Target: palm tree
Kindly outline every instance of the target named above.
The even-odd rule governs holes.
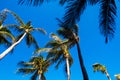
[[[28,46],[31,46],[29,45],[34,44],[36,48],[40,48],[39,47],[35,39],[32,35],[31,32],[36,31],[34,30],[39,31],[43,33],[46,33],[43,29],[39,28],[33,28],[31,24],[31,21],[27,21],[29,22],[26,24],[22,21],[18,15],[11,11],[7,9],[6,9],[3,11],[11,13],[16,19],[19,23],[21,25],[19,26],[15,26],[13,27],[19,30],[19,31],[23,31],[22,32],[18,37],[16,41],[17,42],[15,42],[7,49],[2,53],[0,55],[0,59],[4,58],[12,49],[22,41],[25,36],[26,38],[26,42]]]
[[[73,46],[76,45],[77,47],[78,54],[79,62],[80,66],[82,71],[83,77],[84,80],[89,80],[89,78],[86,70],[82,56],[82,54],[80,48],[79,42],[78,29],[78,25],[75,24],[74,26],[70,28],[66,26],[66,27],[61,24],[64,24],[61,20],[57,19],[59,21],[59,25],[61,28],[57,31],[59,35],[60,35],[69,40],[68,42],[69,46]]]
[[[51,36],[54,40],[51,40],[51,41],[47,43],[46,47],[51,47],[49,48],[40,48],[35,51],[35,53],[42,53],[40,52],[44,51],[48,52],[47,58],[50,59],[48,58],[53,58],[51,59],[53,63],[56,63],[57,62],[56,66],[54,67],[58,68],[59,64],[60,64],[64,61],[66,63],[65,67],[66,65],[65,69],[67,73],[67,80],[70,80],[70,66],[72,65],[73,61],[73,60],[68,49],[68,47],[65,43],[69,40],[63,40],[59,38],[56,34],[52,33]]]
[[[94,69],[94,72],[99,71],[100,71],[107,76],[108,80],[111,80],[109,73],[107,71],[106,67],[104,65],[97,63],[96,63],[92,65]]]
[[[51,64],[50,59],[45,60],[42,56],[37,56],[39,57],[32,57],[29,62],[25,62],[23,61],[19,63],[19,65],[23,66],[16,71],[19,73],[28,74],[32,73],[30,74],[33,74],[31,78],[31,80],[37,80],[37,76],[38,78],[38,80],[46,80],[45,75],[44,75],[48,70],[48,68],[50,65]]]
[[[75,24],[80,20],[80,15],[82,14],[86,7],[88,1],[91,5],[95,5],[97,3],[101,4],[100,5],[100,20],[99,18],[100,23],[99,26],[101,34],[105,37],[105,41],[106,43],[114,37],[115,29],[115,23],[116,11],[116,7],[115,0],[76,0],[72,1],[69,1],[66,7],[66,11],[64,16],[63,19],[64,24],[63,25],[71,27]]]

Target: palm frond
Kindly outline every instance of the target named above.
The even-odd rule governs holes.
[[[34,53],[37,54],[35,53],[47,52],[51,52],[49,51],[53,48],[39,48],[35,50]]]
[[[38,75],[38,71],[34,71],[36,72],[32,75],[30,80],[36,80]]]
[[[92,5],[98,4],[97,3],[101,0],[88,0],[88,2]]]
[[[69,52],[69,63],[70,67],[71,67],[73,63],[73,59],[71,55],[70,54]]]
[[[23,5],[23,4],[31,6],[29,5],[38,6],[39,6],[45,1],[43,0],[18,0],[18,4]]]
[[[110,40],[114,37],[115,29],[115,23],[116,9],[116,5],[114,0],[101,0],[100,14],[100,30],[101,34],[105,37],[105,41],[107,44],[108,40]]]
[[[98,63],[96,63],[92,65],[94,69],[94,72],[98,71],[102,71],[100,72],[104,73],[106,72],[106,67],[105,66]]]
[[[19,68],[17,72],[17,73],[21,73],[26,74],[32,73],[37,69],[33,68]]]
[[[59,45],[60,43],[58,41],[52,40],[48,42],[45,46],[46,47],[54,47]]]
[[[61,42],[63,40],[59,39],[61,38],[56,35],[57,34],[51,33],[50,36],[52,38],[56,41]]]
[[[21,34],[16,37],[16,41],[17,41],[25,34],[23,33]]]
[[[0,31],[0,34],[5,36],[6,37],[10,37],[14,43],[15,41],[15,37],[10,33],[4,31]]]
[[[78,39],[78,25],[76,24],[74,24],[71,28],[67,26],[63,26],[63,22],[59,19],[57,17],[57,19],[59,23],[60,24],[58,24],[61,28],[57,30],[57,33],[65,38],[71,40],[69,41],[75,42],[76,36]]]
[[[6,19],[7,17],[7,13],[3,10],[4,11],[0,12],[0,27]]]
[[[34,37],[30,34],[28,33],[26,36],[26,43],[28,46],[28,47],[32,45],[33,43],[36,49],[39,48],[38,44]]]
[[[65,61],[65,58],[64,57],[60,57],[61,55],[58,55],[58,57],[57,55],[55,59],[54,57],[54,63],[56,63],[55,68],[58,69],[60,64],[63,64],[61,63]],[[62,55],[62,56],[63,56],[64,55]]]
[[[35,30],[40,32],[44,34],[48,34],[47,33],[44,29],[40,28],[32,28]]]
[[[66,7],[66,11],[64,17],[63,18],[64,22],[63,20],[64,24],[62,24],[66,26],[67,25],[69,27],[71,27],[75,24],[77,23],[75,22],[80,20],[80,16],[83,12],[86,6],[87,2],[86,0],[74,0],[76,1],[70,0],[72,1],[69,1]]]
[[[7,9],[4,9],[5,12],[8,12],[13,15],[18,22],[21,26],[24,26],[24,23],[20,17],[15,13]]]
[[[11,44],[12,43],[8,41],[4,36],[0,35],[0,44],[3,44],[7,47],[9,47]]]
[[[4,27],[15,30],[19,32],[23,32],[24,30],[19,26],[15,24],[7,24],[5,25],[4,26]]]
[[[60,5],[64,5],[65,3],[69,1],[70,0],[60,0],[59,3]]]
[[[28,67],[33,66],[34,63],[32,62],[26,62],[22,61],[17,64],[24,67]]]

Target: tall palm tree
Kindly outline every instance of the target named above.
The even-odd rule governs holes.
[[[89,80],[89,78],[86,70],[82,56],[82,54],[80,48],[79,42],[78,29],[78,25],[74,24],[76,25],[72,25],[74,26],[70,28],[66,26],[66,27],[61,24],[64,24],[61,20],[57,19],[59,21],[59,25],[61,28],[57,31],[59,35],[63,36],[63,37],[68,39],[69,41],[68,40],[69,46],[73,46],[76,45],[77,47],[78,54],[79,62],[80,66],[82,71],[83,77],[84,80]]]
[[[53,58],[51,59],[53,63],[57,62],[56,66],[54,67],[58,68],[59,64],[63,62],[63,60],[66,64],[65,67],[66,65],[65,69],[67,73],[67,80],[70,80],[70,66],[72,65],[73,61],[73,60],[68,49],[68,47],[65,43],[69,40],[64,40],[60,39],[57,35],[52,33],[51,36],[54,40],[52,40],[49,42],[48,42],[46,46],[51,48],[41,48],[37,49],[35,53],[42,53],[40,52],[44,51],[48,52],[47,58],[50,59],[48,58]]]
[[[31,80],[37,80],[37,76],[38,78],[38,80],[46,80],[45,75],[44,74],[48,71],[48,67],[49,67],[51,63],[49,59],[47,60],[46,60],[41,56],[37,56],[39,57],[32,57],[29,62],[25,62],[23,61],[18,64],[22,66],[22,67],[17,70],[18,73],[29,74],[31,73],[32,75]]]
[[[31,46],[29,45],[34,44],[36,48],[40,48],[39,47],[35,39],[32,35],[31,32],[36,31],[34,30],[39,31],[43,33],[46,33],[43,29],[39,28],[33,28],[31,24],[31,21],[27,21],[29,22],[26,24],[22,21],[18,15],[11,11],[7,9],[3,10],[6,12],[8,12],[14,16],[18,22],[19,22],[20,26],[15,26],[13,27],[19,30],[19,31],[23,31],[22,32],[18,37],[16,41],[17,42],[15,42],[7,49],[2,53],[0,55],[0,59],[4,58],[10,51],[24,39],[25,36],[26,38],[26,42],[28,46]]]
[[[108,80],[111,80],[110,76],[105,66],[99,63],[96,63],[92,65],[94,69],[94,72],[99,71],[100,71],[107,76]]]

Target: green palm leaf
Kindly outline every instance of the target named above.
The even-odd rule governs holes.
[[[20,73],[27,74],[32,73],[37,69],[33,68],[20,68],[20,70],[19,68],[17,72]]]
[[[39,48],[38,44],[34,37],[32,36],[33,35],[28,33],[26,36],[26,43],[28,46],[28,47],[32,45],[33,43],[36,49]]]
[[[18,64],[22,67],[20,68],[19,68],[17,72],[20,73],[26,74],[30,74],[31,73],[32,74],[31,79],[32,80],[36,80],[39,75],[41,75],[41,80],[43,77],[43,80],[45,79],[44,73],[48,71],[48,68],[51,64],[50,60],[47,59],[46,61],[41,55],[39,56],[35,56],[30,59],[30,61],[26,62],[23,61]]]
[[[64,26],[65,26],[71,27],[75,24],[77,23],[75,22],[80,20],[80,16],[83,12],[86,6],[87,2],[86,0],[74,0],[76,1],[70,0],[72,1],[69,1],[66,7],[66,11],[64,17],[63,18]]]
[[[105,36],[105,41],[107,44],[108,40],[110,40],[114,37],[115,29],[115,24],[116,10],[116,5],[114,0],[101,0],[100,4],[101,2],[100,13],[100,31],[103,36]]]
[[[24,26],[24,23],[20,17],[12,11],[8,10],[9,9],[4,9],[4,12],[8,12],[13,15],[18,22],[21,26]]]
[[[93,64],[94,72],[98,71],[102,71],[100,72],[105,73],[106,69],[106,67],[105,66],[98,63],[94,63],[96,64]]]

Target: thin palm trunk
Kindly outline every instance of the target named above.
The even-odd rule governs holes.
[[[106,77],[107,75],[108,80],[111,80],[110,76],[107,71],[105,71]]]
[[[41,74],[39,74],[38,79],[39,80],[41,80]]]
[[[66,57],[66,61],[67,71],[67,80],[70,80],[70,67],[68,57]]]
[[[7,49],[2,53],[0,55],[0,60],[4,58],[17,44],[19,44],[26,35],[27,34],[26,31],[23,35],[18,41],[14,43]]]
[[[79,63],[82,71],[83,76],[83,80],[89,80],[89,79],[86,69],[84,65],[84,63],[81,52],[79,42],[78,37],[76,37],[76,34],[72,32],[73,35],[75,39],[77,47],[78,55],[79,59]]]
[[[84,63],[83,61],[81,52],[80,47],[78,42],[76,42],[78,53],[79,60],[79,64],[80,64],[83,76],[83,79],[85,80],[89,80],[87,72],[85,68]]]

